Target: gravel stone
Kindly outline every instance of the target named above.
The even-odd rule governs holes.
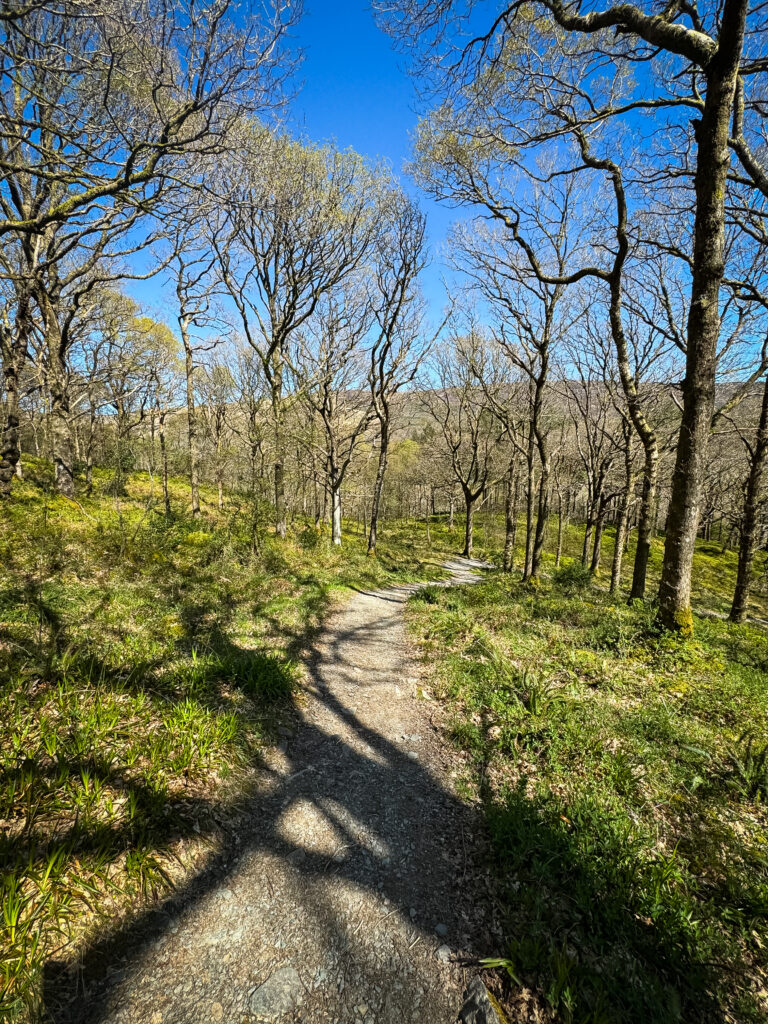
[[[251,994],[249,1002],[250,1011],[257,1016],[270,1020],[292,1012],[301,1001],[304,991],[298,972],[292,967],[285,967],[277,971]]]
[[[466,998],[459,1015],[459,1020],[464,1024],[506,1024],[506,1020],[502,1013],[497,1009],[497,1004],[486,988],[479,976],[474,976],[467,989]]]

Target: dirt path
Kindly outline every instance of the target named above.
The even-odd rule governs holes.
[[[307,694],[296,730],[273,755],[268,783],[250,811],[250,828],[226,868],[162,919],[149,942],[145,938],[104,983],[89,992],[74,1020],[120,1024],[195,1024],[211,1021],[239,1024],[261,1020],[385,1024],[447,1024],[455,1020],[468,977],[452,956],[488,950],[487,914],[471,864],[479,853],[476,812],[457,799],[449,785],[451,753],[441,744],[430,719],[435,707],[419,697],[418,666],[407,648],[402,607],[413,588],[357,593],[324,627],[308,660]],[[469,562],[451,564],[456,582],[473,579]]]

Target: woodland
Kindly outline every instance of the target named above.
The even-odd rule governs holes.
[[[219,843],[260,759],[299,708],[306,640],[354,589],[420,582],[406,608],[406,628],[428,667],[466,797],[481,809],[504,907],[506,933],[485,968],[495,973],[510,1021],[763,1021],[768,1010],[768,732],[768,120],[768,26],[764,5],[746,0],[645,2],[376,0],[370,15],[398,50],[417,88],[421,113],[403,178],[386,161],[293,131],[289,114],[302,59],[292,34],[302,15],[300,0],[248,6],[230,0],[3,0],[0,4],[0,880],[0,1015],[16,1021],[50,1020],[88,950],[191,877]],[[454,207],[456,220],[438,253],[419,196]],[[446,557],[481,559],[480,582],[443,589]],[[424,272],[439,264],[446,282],[438,304],[425,295]],[[153,282],[162,302],[137,301],[143,282]],[[65,980],[45,987],[53,962]]]

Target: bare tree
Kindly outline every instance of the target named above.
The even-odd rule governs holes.
[[[390,215],[377,242],[375,257],[375,287],[374,308],[376,335],[370,351],[370,367],[368,379],[374,413],[379,425],[377,472],[374,484],[368,540],[368,556],[375,556],[384,482],[388,463],[392,424],[392,402],[395,395],[413,381],[425,351],[422,341],[423,307],[417,289],[417,278],[425,264],[425,217],[403,193],[396,192],[392,194]]]
[[[311,443],[319,447],[327,473],[327,482],[331,505],[332,544],[342,544],[342,487],[352,459],[359,447],[374,416],[371,394],[366,386],[369,354],[362,345],[373,320],[369,297],[358,282],[349,279],[346,287],[325,296],[298,341],[291,363],[298,376],[300,393],[321,424],[321,431],[310,436]]]
[[[686,633],[693,629],[690,608],[691,570],[715,396],[718,340],[721,328],[721,293],[726,271],[726,206],[731,178],[738,178],[738,188],[763,198],[768,192],[768,177],[758,155],[765,115],[762,79],[768,69],[763,56],[766,29],[765,12],[759,4],[751,12],[747,0],[729,0],[703,13],[691,5],[672,2],[650,12],[635,4],[609,4],[598,10],[554,0],[511,4],[484,32],[473,25],[473,39],[453,61],[444,56],[464,18],[448,0],[397,1],[380,5],[382,21],[406,45],[417,47],[422,71],[431,69],[436,87],[447,91],[448,98],[421,130],[420,165],[437,192],[483,205],[525,245],[518,202],[496,186],[499,167],[523,166],[519,151],[550,144],[573,172],[582,166],[606,174],[616,197],[615,246],[610,266],[600,268],[591,260],[567,279],[594,275],[610,288],[612,316],[620,335],[621,277],[628,250],[626,200],[623,194],[621,121],[664,110],[676,123],[683,147],[667,146],[672,166],[655,168],[646,178],[651,191],[662,181],[668,193],[674,181],[690,191],[689,242],[690,299],[685,335],[686,371],[683,382],[681,423],[671,493],[660,595],[659,619],[666,627]],[[562,140],[569,134],[579,148],[579,160],[573,160]],[[640,60],[647,69],[642,83],[630,73]],[[603,73],[607,60],[618,70],[611,84]],[[595,154],[596,138],[604,136],[603,157]],[[649,75],[653,83],[652,96],[645,85]],[[732,153],[740,164],[734,175]]]
[[[309,145],[254,129],[246,150],[230,170],[232,184],[225,201],[220,228],[210,236],[217,258],[217,272],[238,313],[244,337],[259,357],[270,392],[274,458],[274,495],[277,534],[286,536],[285,455],[285,408],[286,356],[293,337],[313,315],[321,299],[351,276],[368,256],[378,229],[376,211],[382,176],[354,153]]]
[[[434,373],[439,386],[423,392],[423,400],[439,431],[439,445],[444,449],[453,475],[462,492],[465,506],[465,536],[463,554],[471,558],[474,541],[474,514],[477,502],[493,479],[504,429],[499,423],[478,378],[483,376],[485,342],[475,330],[462,337],[454,333],[450,340],[436,350],[433,360]]]
[[[754,558],[760,540],[759,520],[764,499],[762,492],[765,465],[768,454],[768,377],[762,386],[762,397],[758,421],[754,435],[750,438],[743,430],[739,430],[740,437],[747,450],[749,458],[749,471],[746,482],[740,528],[740,543],[736,585],[729,617],[731,622],[743,622],[746,616],[750,591]]]
[[[231,130],[245,112],[273,106],[281,80],[291,66],[278,66],[284,34],[298,14],[298,6],[284,0],[238,28],[237,7],[228,0],[202,6],[178,0],[140,0],[127,4],[86,0],[78,3],[21,5],[5,20],[0,49],[0,110],[4,127],[0,143],[0,231],[5,243],[0,272],[12,286],[6,298],[2,352],[8,408],[0,457],[0,497],[8,494],[18,452],[17,380],[28,348],[33,292],[48,335],[51,372],[58,419],[57,485],[65,494],[73,491],[66,429],[66,328],[57,323],[56,299],[68,272],[55,267],[85,240],[103,239],[159,206],[179,179],[181,158],[192,151],[200,156],[221,151]]]

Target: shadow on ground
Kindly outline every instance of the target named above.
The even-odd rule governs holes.
[[[266,785],[224,815],[212,804],[199,814],[225,837],[221,850],[189,884],[85,952],[76,970],[57,962],[45,965],[45,1018],[53,1024],[99,1024],[128,1020],[180,1024],[209,1019],[249,1020],[249,994],[278,968],[292,963],[302,976],[309,1021],[335,1020],[340,1007],[353,1011],[363,998],[378,1006],[370,1020],[449,1022],[465,977],[458,968],[444,968],[434,958],[441,943],[474,956],[505,952],[494,918],[493,893],[486,887],[480,810],[457,799],[440,781],[438,743],[430,749],[414,742],[412,730],[425,731],[405,697],[409,681],[393,674],[385,656],[406,592],[394,590],[381,595],[387,606],[374,620],[331,628],[324,649],[315,648],[309,660],[311,707],[277,759],[259,766]],[[632,907],[631,882],[610,889],[599,866],[612,850],[585,850],[578,833],[549,822],[536,802],[520,789],[491,815],[497,848],[511,851],[502,861],[507,883],[519,878],[537,890],[519,901],[538,915],[533,929],[516,937],[516,957],[532,975],[548,957],[559,981],[558,1001],[570,989],[591,1012],[593,1021],[724,1021],[724,1015],[707,997],[707,974],[718,966],[693,964],[668,944],[661,930],[637,919]],[[631,948],[615,950],[627,982],[627,998],[609,1003],[590,961],[603,958],[614,933],[632,934]],[[577,930],[582,944],[575,959],[568,937]],[[358,651],[373,650],[375,659],[361,669]],[[206,617],[189,616],[190,632]],[[445,939],[434,937],[437,923],[445,926]],[[361,591],[359,599],[382,600],[371,592]],[[514,886],[507,893],[515,921]],[[298,830],[290,825],[296,813],[301,817]]]

